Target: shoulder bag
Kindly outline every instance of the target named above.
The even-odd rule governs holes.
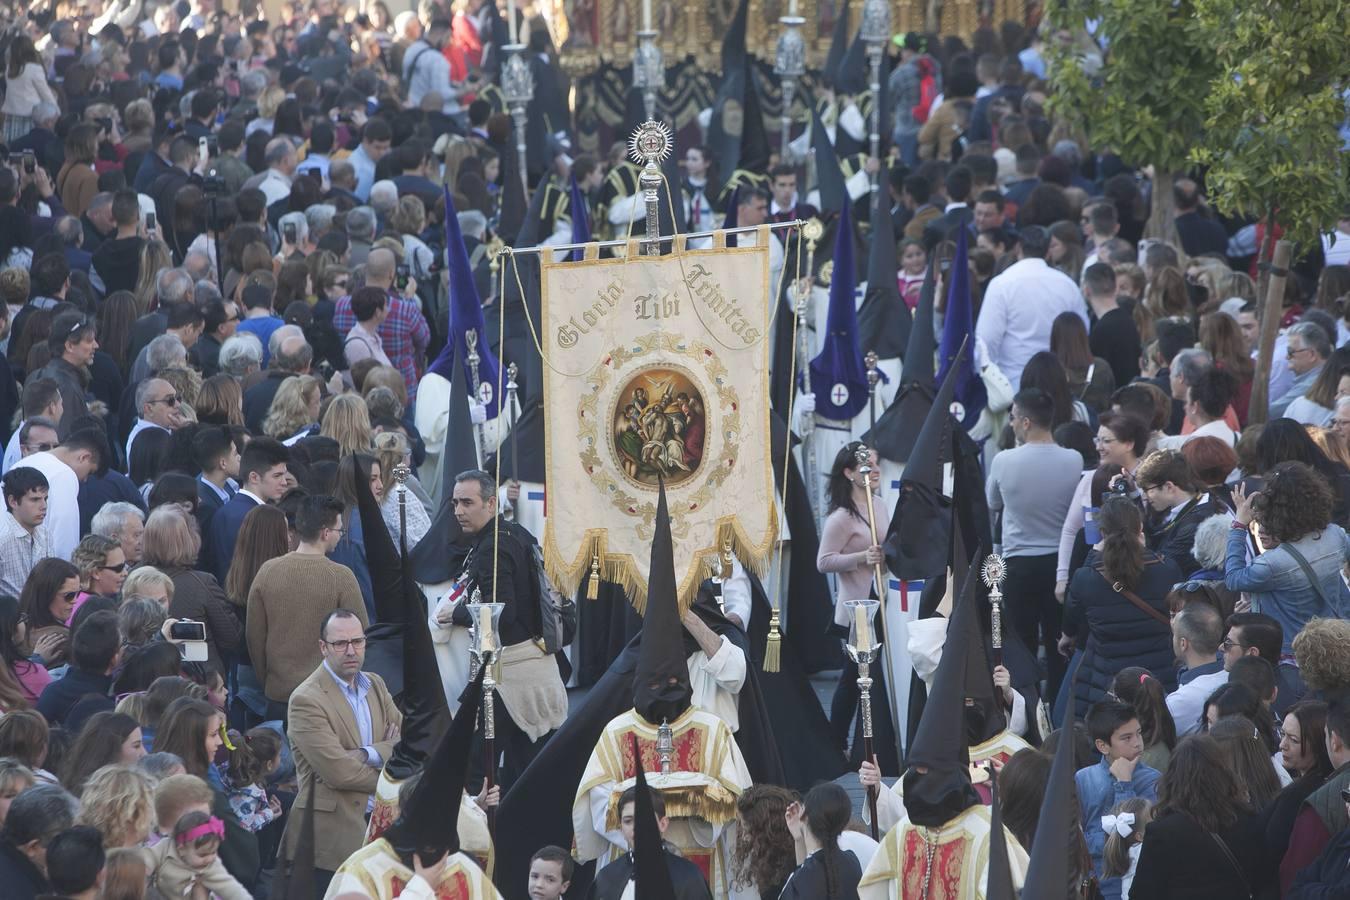
[[[1170,618],[1147,603],[1134,592],[1118,582],[1113,582],[1109,579],[1101,566],[1095,566],[1094,569],[1102,578],[1108,582],[1113,590],[1123,596],[1134,606],[1156,621],[1170,628]]]
[[[1210,836],[1218,847],[1233,869],[1237,873],[1245,894],[1239,896],[1245,896],[1247,900],[1251,900],[1254,896],[1245,872],[1227,844],[1219,834],[1210,831]]]

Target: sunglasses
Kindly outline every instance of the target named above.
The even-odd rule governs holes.
[[[127,563],[125,562],[112,566],[106,565],[98,567],[101,570],[119,573],[124,572],[127,567]]]
[[[34,452],[47,452],[53,449],[56,445],[56,444],[45,442],[33,444],[24,444],[23,447]]]
[[[160,399],[147,401],[150,404],[162,403],[174,408],[180,403],[180,398],[176,395],[171,395],[168,397]]]
[[[75,591],[65,592],[60,595],[65,602],[74,602],[77,597],[79,592]]]

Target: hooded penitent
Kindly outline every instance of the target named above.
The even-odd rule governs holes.
[[[878,419],[876,426],[863,436],[864,442],[875,448],[881,458],[900,463],[908,463],[919,431],[915,426],[923,422],[932,406],[935,389],[934,358],[936,346],[933,324],[936,286],[936,267],[930,265],[926,273],[905,349],[899,389],[895,398]]]
[[[958,416],[964,428],[971,428],[988,402],[984,382],[975,368],[971,354],[957,355],[959,350],[974,335],[974,317],[969,275],[967,230],[963,227],[958,230],[955,255],[952,262],[943,332],[939,348],[939,379],[945,379],[949,372],[955,372],[957,377],[953,397],[962,409]]]
[[[839,217],[827,320],[827,331],[821,351],[810,363],[810,386],[815,396],[817,413],[827,419],[838,421],[849,421],[865,408],[868,400],[868,385],[866,371],[858,341],[858,328],[854,287],[853,231],[848,207],[844,205]]]
[[[954,367],[948,374],[925,420],[901,479],[900,491],[884,546],[891,571],[899,578],[911,581],[930,579],[945,573],[950,556],[953,509],[952,498],[944,484],[945,471],[952,462],[952,429],[958,427],[949,410],[955,388],[957,371]],[[957,357],[963,357],[967,349],[963,346]]]
[[[974,582],[979,578],[978,569],[973,566],[967,573],[961,596],[948,629],[947,643],[938,666],[923,714],[908,754],[908,769],[903,777],[905,806],[911,823],[928,827],[939,827],[981,801],[970,781],[965,702],[969,652],[973,649],[969,644],[970,625],[965,621],[975,616]],[[917,767],[926,769],[921,775]]]
[[[450,189],[445,187],[445,229],[447,268],[450,282],[449,294],[450,298],[449,324],[455,357],[466,371],[466,377],[472,379],[476,373],[469,371],[467,333],[473,330],[477,336],[477,352],[479,357],[476,374],[481,383],[491,387],[481,395],[489,418],[497,415],[502,399],[497,396],[499,362],[488,341],[482,305],[473,278],[473,270],[468,258]]]
[[[453,568],[450,548],[462,535],[452,502],[453,480],[458,473],[478,468],[463,365],[455,365],[452,359],[447,366],[447,376],[450,380],[449,407],[445,446],[442,452],[442,501],[429,529],[410,555],[411,570],[416,580],[424,584],[435,584],[449,580],[461,574]]]
[[[880,359],[898,358],[904,351],[913,325],[910,309],[900,295],[896,274],[898,269],[894,228],[886,199],[889,194],[880,190],[875,193],[870,216],[871,230],[868,253],[866,294],[858,314],[858,334],[862,350],[875,352]]]
[[[453,853],[459,850],[458,811],[464,791],[472,743],[482,696],[482,685],[485,669],[481,669],[462,696],[459,710],[425,764],[421,778],[394,824],[383,836],[410,867],[413,853],[419,853],[424,865],[430,865],[446,852]]]
[[[991,771],[990,783],[991,797],[991,821],[988,875],[984,900],[1017,900],[1017,893],[1014,887],[1003,820],[997,773]]]
[[[683,636],[684,630],[679,617],[671,533],[664,482],[660,485],[649,571],[649,592],[643,624],[643,639],[634,677],[634,709],[647,722],[659,725],[663,720],[673,721],[690,707],[692,696]]]

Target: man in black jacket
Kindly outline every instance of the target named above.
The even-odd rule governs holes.
[[[1151,512],[1147,542],[1150,549],[1175,562],[1186,578],[1201,568],[1192,553],[1196,530],[1205,519],[1222,511],[1222,507],[1199,489],[1196,477],[1185,457],[1177,450],[1158,450],[1144,459],[1136,472],[1136,481]]]
[[[118,663],[120,654],[120,640],[116,614],[106,610],[91,614],[79,627],[72,638],[72,665],[64,677],[49,684],[43,691],[35,707],[53,725],[61,724],[74,706],[88,695],[106,698],[110,709],[113,701],[107,696],[112,684],[111,673]]]
[[[1198,185],[1188,177],[1176,181],[1173,187],[1173,195],[1176,211],[1175,224],[1182,248],[1188,256],[1193,257],[1209,254],[1215,254],[1221,257],[1226,257],[1228,242],[1227,233],[1221,224],[1200,214],[1200,194]]]
[[[0,881],[4,886],[4,896],[10,900],[31,900],[51,890],[47,877],[47,847],[56,835],[72,826],[78,807],[76,799],[58,785],[40,784],[21,792],[12,802],[0,833]]]
[[[696,864],[672,852],[671,846],[663,841],[663,854],[677,900],[712,900],[708,884]],[[635,868],[632,850],[630,852],[601,869],[587,894],[587,900],[620,900],[633,877]],[[620,796],[620,828],[629,847],[635,846],[636,818],[636,787],[630,787]],[[664,835],[669,825],[665,803],[659,791],[651,791],[651,800],[659,832]]]

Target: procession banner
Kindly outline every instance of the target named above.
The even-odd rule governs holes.
[[[722,549],[729,547],[745,567],[764,575],[772,555],[777,531],[769,440],[769,230],[761,227],[755,247],[727,248],[720,232],[709,250],[683,250],[659,257],[637,256],[637,242],[630,242],[625,259],[598,259],[593,244],[581,261],[556,263],[546,258],[541,271],[543,319],[541,337],[545,352],[546,451],[550,504],[544,535],[545,567],[561,591],[570,595],[592,575],[622,585],[640,613],[644,608],[659,481],[663,478],[668,496],[681,612],[687,610]]]

